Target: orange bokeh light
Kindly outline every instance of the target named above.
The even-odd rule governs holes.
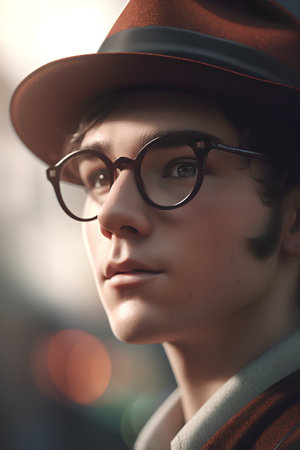
[[[93,402],[99,398],[105,391],[109,383],[111,376],[111,359],[105,347],[99,339],[87,332],[76,329],[67,329],[59,332],[52,336],[48,343],[47,350],[47,366],[49,375],[57,390],[66,397],[79,404],[88,404]]]

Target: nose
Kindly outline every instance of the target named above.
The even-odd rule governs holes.
[[[112,186],[104,202],[101,207],[98,217],[101,232],[104,236],[109,238],[113,235],[120,237],[136,238],[147,237],[152,231],[152,222],[150,216],[150,206],[144,201],[139,192],[135,181],[133,172],[129,169],[124,168],[119,174]]]

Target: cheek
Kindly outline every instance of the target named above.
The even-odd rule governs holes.
[[[197,298],[197,302],[202,302],[211,307],[235,300],[239,301],[244,290],[245,302],[248,292],[256,296],[265,282],[265,276],[268,269],[268,264],[258,261],[250,252],[247,245],[247,239],[260,233],[264,228],[270,213],[257,197],[248,197],[249,202],[245,202],[245,197],[242,193],[241,200],[236,195],[234,202],[230,200],[230,196],[225,199],[219,196],[219,201],[212,199],[200,200],[192,206],[187,205],[178,214],[178,220],[181,224],[175,231],[181,230],[180,236],[177,232],[177,254],[173,256],[179,261],[174,266],[174,276],[178,283],[178,289],[185,298]],[[185,217],[189,218],[188,222]]]
[[[101,263],[100,259],[100,255],[103,254],[104,249],[100,250],[99,245],[101,245],[101,241],[99,238],[100,235],[99,224],[97,220],[89,222],[83,223],[82,230],[83,238],[85,247],[88,254],[89,260],[94,274],[96,277],[99,270],[99,264]]]

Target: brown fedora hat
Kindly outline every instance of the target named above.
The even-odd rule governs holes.
[[[57,162],[67,135],[75,131],[81,116],[87,105],[108,93],[124,89],[152,87],[178,89],[207,95],[211,94],[264,102],[291,111],[299,111],[300,97],[300,23],[292,14],[272,0],[146,0],[130,0],[97,53],[67,58],[49,63],[30,74],[17,88],[11,101],[11,115],[14,126],[22,141],[40,158],[50,164]]]

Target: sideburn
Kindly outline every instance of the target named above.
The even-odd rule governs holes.
[[[278,204],[271,208],[270,214],[263,233],[258,236],[251,238],[247,238],[247,244],[250,251],[254,257],[260,260],[264,260],[271,256],[274,252],[278,246],[282,227],[283,217],[282,204]]]

